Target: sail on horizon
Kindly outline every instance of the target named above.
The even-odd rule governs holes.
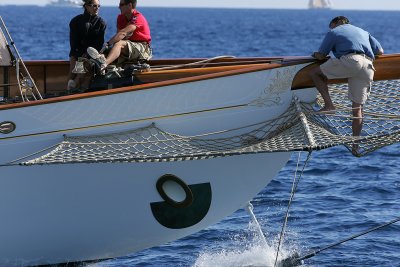
[[[308,6],[310,9],[327,8],[332,8],[332,2],[329,0],[310,0]]]

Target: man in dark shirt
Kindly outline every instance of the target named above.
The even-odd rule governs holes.
[[[76,62],[79,57],[87,56],[86,51],[88,47],[94,47],[97,49],[101,49],[104,43],[104,38],[106,27],[105,21],[98,15],[100,6],[99,0],[83,0],[84,13],[73,18],[70,22],[70,45],[71,49],[69,54],[70,58],[70,68],[68,86],[67,86],[69,90],[79,87],[87,87],[90,80],[86,79],[83,79],[72,72]]]

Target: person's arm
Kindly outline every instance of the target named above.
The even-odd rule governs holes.
[[[102,49],[104,45],[105,37],[106,28],[106,24],[104,20],[101,20],[100,30],[99,30],[97,35],[96,36],[96,47],[94,47],[98,50]]]
[[[70,56],[77,58],[77,56],[76,51],[78,50],[79,42],[79,36],[77,27],[77,23],[76,19],[72,19],[70,22],[69,27],[70,25],[70,50]]]
[[[334,40],[331,31],[327,33],[323,41],[320,46],[319,50],[318,51],[313,53],[312,56],[318,60],[323,60],[327,58],[327,56],[332,50],[334,46]]]
[[[131,37],[132,35],[136,29],[136,26],[132,24],[130,24],[124,28],[120,30],[107,42],[109,44],[107,45],[112,45],[116,43],[121,40],[125,40],[129,39],[130,35]]]
[[[70,64],[68,78],[68,82],[67,89],[69,88],[70,89],[76,85],[73,84],[73,80],[76,76],[76,74],[72,73],[73,68],[74,69],[78,56],[77,57],[78,43],[79,35],[77,29],[76,20],[72,19],[69,24],[70,30],[70,54],[69,52],[70,60]]]
[[[381,45],[377,39],[375,38],[371,35],[370,34],[369,38],[372,50],[373,50],[375,56],[376,55],[381,55],[385,52],[384,51]]]
[[[312,57],[316,58],[318,60],[323,60],[327,58],[327,55],[325,54],[323,54],[319,52],[314,52],[312,55]]]

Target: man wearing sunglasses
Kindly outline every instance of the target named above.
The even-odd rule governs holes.
[[[118,59],[117,65],[127,61],[138,63],[144,62],[148,60],[152,57],[152,51],[150,45],[151,39],[150,28],[146,19],[141,13],[136,10],[137,0],[120,0],[119,7],[121,13],[117,19],[117,33],[105,44],[112,47],[107,56],[107,57],[100,53],[95,48],[89,47],[87,50],[88,54],[99,63],[100,69],[102,72],[111,63]]]
[[[376,55],[383,55],[383,49],[380,43],[368,32],[358,27],[351,25],[348,19],[343,16],[333,18],[329,25],[330,30],[326,35],[318,51],[313,53],[313,57],[319,60],[326,60],[329,53],[332,52],[335,58],[330,58],[323,64],[311,70],[310,75],[322,97],[325,105],[320,111],[327,113],[333,113],[335,110],[335,106],[331,99],[328,89],[327,82],[328,79],[348,79],[349,90],[348,96],[352,102],[352,112],[353,116],[352,129],[354,137],[361,135],[362,126],[363,106],[368,98],[375,70],[373,64]]]
[[[69,25],[70,27],[70,45],[71,49],[69,54],[70,58],[70,64],[69,79],[67,89],[70,91],[77,88],[85,88],[89,87],[90,77],[88,78],[83,75],[72,73],[75,64],[79,57],[87,57],[86,52],[88,47],[93,47],[100,50],[104,44],[104,39],[106,28],[106,23],[99,15],[100,4],[99,0],[83,0],[83,14],[78,15],[71,20]]]

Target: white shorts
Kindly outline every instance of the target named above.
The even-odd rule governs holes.
[[[349,54],[344,56],[340,57],[340,59],[334,58],[329,59],[329,60],[321,65],[320,68],[323,74],[329,79],[340,79],[347,78],[348,80],[349,91],[348,93],[349,99],[358,104],[365,104],[366,101],[370,93],[371,87],[371,83],[373,80],[375,70],[371,59],[362,54]]]
[[[138,61],[139,60],[147,60],[151,59],[152,55],[152,50],[149,44],[145,42],[135,42],[127,40],[126,40],[128,48],[129,54],[126,56],[122,54],[120,56],[118,60],[118,63],[122,63],[127,61],[134,62]]]

